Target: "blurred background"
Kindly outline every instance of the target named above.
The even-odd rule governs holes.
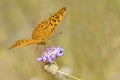
[[[67,11],[65,16],[60,26],[53,35],[58,34],[56,33],[62,32],[62,34],[56,37],[51,40],[54,44],[54,46],[61,46],[63,47],[65,52],[63,57],[57,59],[56,61],[58,65],[62,67],[63,71],[71,74],[84,80],[120,80],[120,1],[118,0],[0,0],[0,80],[57,80],[58,76],[56,79],[53,75],[49,74],[43,70],[42,65],[41,63],[36,61],[36,58],[40,56],[40,54],[36,56],[35,49],[35,45],[30,46],[26,47],[18,48],[11,50],[7,49],[17,40],[20,39],[24,39],[31,38],[31,35],[34,28],[37,24],[44,20],[49,19],[50,15],[54,13],[64,6],[67,7]],[[69,78],[67,79],[58,77],[60,78],[59,80],[74,80]],[[39,46],[40,49],[43,46]]]

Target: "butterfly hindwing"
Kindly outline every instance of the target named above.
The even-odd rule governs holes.
[[[45,21],[41,22],[41,23],[37,25],[37,28],[36,26],[32,34],[32,39],[39,40],[43,37],[45,36],[46,31],[47,27],[46,29],[47,21]]]

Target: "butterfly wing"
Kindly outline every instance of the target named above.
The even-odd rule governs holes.
[[[52,15],[48,20],[44,21],[39,24],[38,25],[34,30],[32,34],[32,39],[39,40],[43,41],[43,42],[47,41],[50,36],[51,38],[51,36],[56,29],[59,25],[62,20],[64,15],[66,11],[66,8],[64,7],[57,12]]]
[[[49,39],[55,31],[59,26],[64,16],[66,11],[66,7],[64,7],[57,12],[52,15],[48,20],[48,27],[49,25],[48,29],[49,28],[46,35]]]
[[[18,40],[8,49],[18,48],[19,47],[28,46],[34,44],[40,43],[40,41],[38,41],[31,39],[24,39],[22,40]]]
[[[32,34],[32,39],[39,40],[44,41],[42,42],[46,41],[45,38],[46,40],[46,36],[45,36],[47,32],[47,28],[48,30],[47,25],[47,21],[45,21],[41,22],[41,23],[37,25],[37,28],[36,26]]]

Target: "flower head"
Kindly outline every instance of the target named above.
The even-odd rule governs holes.
[[[44,70],[54,75],[57,73],[59,68],[57,64],[55,63],[47,63],[46,65],[45,63]]]
[[[41,56],[40,58],[36,58],[38,59],[36,60],[40,62],[41,61],[46,61],[50,63],[54,63],[52,62],[58,57],[62,56],[64,53],[64,51],[62,47],[49,47],[51,48],[47,48]]]

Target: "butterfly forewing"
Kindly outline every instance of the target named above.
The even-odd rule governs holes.
[[[56,13],[51,16],[48,20],[48,27],[49,25],[48,29],[49,28],[46,35],[48,39],[49,38],[50,38],[52,34],[53,34],[56,29],[56,27],[57,29],[60,24],[63,18],[66,11],[66,8],[64,7],[61,9]]]
[[[31,39],[25,39],[21,40],[17,40],[9,49],[18,48],[18,47],[27,46],[34,44],[37,44],[41,42],[39,41],[38,41]]]

